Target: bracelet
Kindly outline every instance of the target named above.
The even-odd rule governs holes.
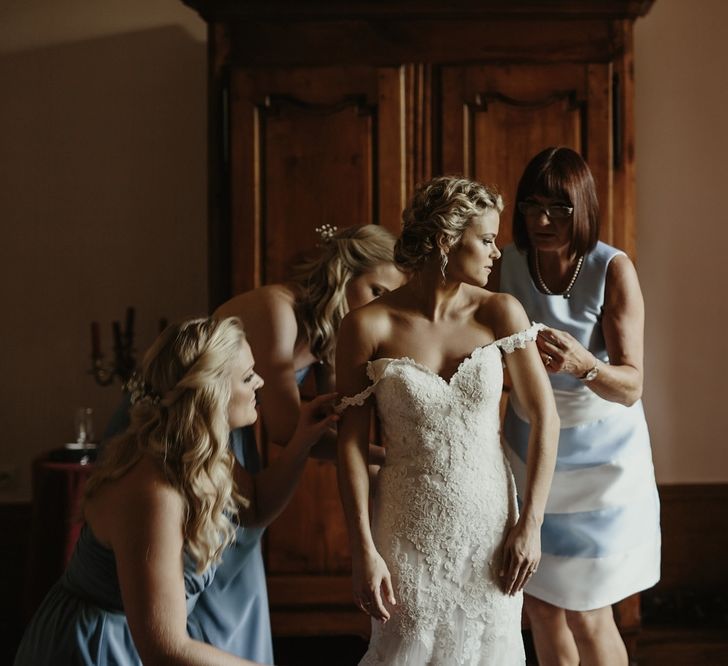
[[[592,381],[598,377],[599,371],[599,361],[595,359],[595,365],[590,369],[582,376],[577,378],[584,382],[588,382]]]

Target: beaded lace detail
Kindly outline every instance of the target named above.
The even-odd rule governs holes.
[[[367,369],[367,375],[373,383],[361,392],[353,396],[346,396],[335,406],[335,411],[339,414],[349,407],[354,406],[362,406],[368,397],[372,395],[380,378],[374,370],[375,365],[385,361],[397,363],[404,362],[436,374],[425,366],[418,363],[409,357],[403,357],[396,359],[383,358],[368,362]],[[463,365],[469,361],[482,350],[492,345],[498,347],[505,353],[511,353],[517,349],[525,348],[526,344],[536,339],[538,332],[546,327],[540,323],[533,323],[531,327],[495,341],[486,346],[477,348],[467,357],[462,361],[455,374],[457,375]]]
[[[367,372],[373,383],[356,396],[342,400],[341,405],[360,405],[374,392],[388,458],[379,475],[372,525],[374,540],[393,577],[397,602],[385,626],[373,621],[371,645],[361,664],[390,666],[416,664],[519,665],[525,662],[520,631],[521,596],[508,597],[501,590],[499,574],[502,541],[517,516],[513,478],[500,443],[499,404],[503,379],[501,350],[508,354],[534,340],[540,324],[476,350],[462,362],[449,381],[411,359],[379,359],[369,363]]]
[[[534,323],[529,328],[496,341],[494,344],[500,347],[506,353],[511,353],[517,348],[525,348],[527,343],[535,340],[539,331],[547,327],[541,323]]]

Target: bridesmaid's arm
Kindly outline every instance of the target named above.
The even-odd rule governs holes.
[[[337,437],[336,429],[332,428],[323,434],[317,443],[311,448],[310,457],[317,459],[334,461],[336,459],[337,451],[336,443]],[[316,393],[321,394],[331,392],[335,390],[335,379],[333,369],[329,364],[321,363],[316,363],[313,367]],[[307,399],[304,396],[303,401]]]
[[[144,664],[172,666],[236,666],[251,665],[255,662],[239,658],[190,637],[186,628],[187,619],[183,565],[184,539],[183,535],[184,503],[180,494],[156,474],[139,469],[131,471],[139,481],[123,496],[124,503],[114,502],[107,512],[104,531],[114,554],[124,610],[134,643]]]
[[[234,477],[240,493],[250,501],[249,507],[238,511],[241,525],[262,527],[270,524],[285,508],[292,497],[309,456],[312,445],[319,440],[323,434],[332,428],[339,418],[333,411],[333,405],[337,394],[331,393],[319,396],[302,405],[296,429],[290,441],[285,445],[271,464],[253,476],[236,461],[234,468]]]
[[[369,495],[368,444],[372,410],[372,400],[370,396],[361,406],[349,406],[342,414],[338,429],[338,469],[339,489],[346,518],[352,554],[353,585],[355,602],[366,612],[385,623],[391,617],[383,602],[383,595],[391,605],[395,603],[390,575],[385,563],[377,551],[371,534],[369,511]],[[373,326],[366,307],[350,313],[344,320],[340,330],[337,347],[337,388],[341,396],[353,396],[363,391],[369,383],[366,372],[367,363],[374,355],[376,344],[371,335]]]

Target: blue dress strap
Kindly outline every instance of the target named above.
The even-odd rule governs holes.
[[[529,328],[515,333],[509,336],[497,340],[493,343],[505,353],[511,353],[517,349],[525,348],[527,343],[535,340],[540,330],[546,328],[544,324],[540,323],[534,323]]]

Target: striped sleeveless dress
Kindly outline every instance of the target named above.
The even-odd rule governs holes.
[[[542,558],[538,569],[524,590],[530,595],[562,608],[581,611],[604,607],[651,586],[659,580],[661,536],[659,522],[659,502],[654,475],[648,430],[641,400],[629,407],[600,398],[578,379],[566,374],[549,375],[561,421],[561,428],[555,472],[542,529]],[[587,255],[570,297],[544,294],[537,289],[528,270],[527,256],[511,244],[503,249],[500,290],[514,295],[522,304],[531,320],[568,332],[600,360],[609,363],[601,322],[608,263],[622,251],[601,242]],[[502,432],[519,493],[525,486],[529,423],[515,393],[511,393]]]

